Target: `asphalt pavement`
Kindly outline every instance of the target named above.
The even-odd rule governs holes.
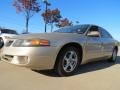
[[[104,61],[95,62],[84,65],[81,66],[78,73],[70,77],[59,77],[52,71],[42,71],[36,72],[38,71],[33,71],[29,69],[22,67],[15,66],[2,61],[0,61],[0,90],[120,90],[120,51],[118,55],[117,61],[115,64],[107,62],[108,61],[102,60]]]

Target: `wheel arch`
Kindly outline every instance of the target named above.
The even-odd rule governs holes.
[[[63,49],[64,51],[64,48],[71,46],[73,46],[78,49],[79,49],[80,53],[81,51],[80,56],[81,56],[80,59],[80,64],[82,62],[83,54],[83,50],[82,45],[76,42],[72,42],[68,43],[64,45],[61,46],[60,50],[58,50],[58,54],[57,54],[54,66],[54,69],[56,67],[58,60],[57,59],[62,51]]]
[[[0,37],[0,41],[3,41],[1,42],[0,43],[2,43],[0,47],[0,49],[3,48],[4,44],[5,44],[4,41],[3,37]]]

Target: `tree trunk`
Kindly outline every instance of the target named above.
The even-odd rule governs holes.
[[[29,23],[29,18],[26,18],[26,33],[28,33],[28,29]]]

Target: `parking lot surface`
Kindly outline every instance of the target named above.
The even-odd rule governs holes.
[[[29,69],[22,67],[15,66],[2,61],[0,61],[0,90],[120,90],[120,50],[119,52],[116,64],[112,63],[110,63],[104,60],[102,61],[91,63],[84,65],[81,66],[78,73],[77,74],[70,77],[59,77],[52,71],[42,71],[36,72],[38,71],[33,71]]]

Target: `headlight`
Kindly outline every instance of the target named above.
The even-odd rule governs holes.
[[[29,40],[20,40],[14,41],[16,42],[12,45],[15,47],[26,47],[29,46],[27,47],[36,46],[50,46],[50,41],[49,40],[39,39],[33,39]]]

